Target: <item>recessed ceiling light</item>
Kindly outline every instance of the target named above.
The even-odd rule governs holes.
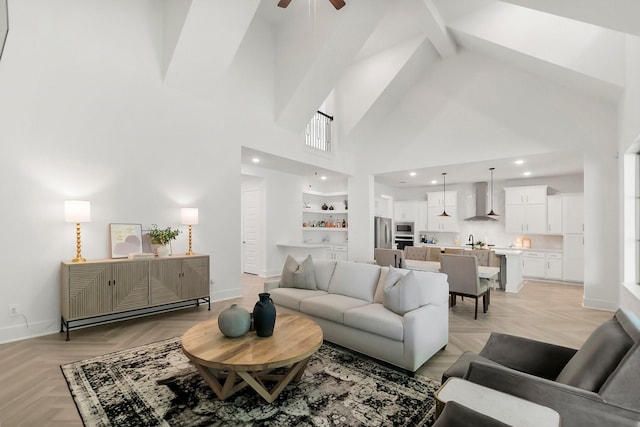
[[[432,179],[431,184],[436,184],[439,182],[437,180],[433,180]]]
[[[413,177],[414,177],[418,174],[414,171],[413,171],[408,174]]]
[[[320,179],[323,180],[327,180],[327,177],[325,176],[321,176]]]
[[[260,161],[260,159],[256,157],[254,157],[253,159],[252,157],[252,162],[255,163],[259,163]]]
[[[517,165],[522,165],[524,162],[524,160],[519,159],[514,162]]]
[[[531,174],[531,172],[529,171],[527,171],[522,174],[525,176],[530,176]]]

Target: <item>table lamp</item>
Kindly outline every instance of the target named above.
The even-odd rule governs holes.
[[[91,222],[90,201],[64,201],[65,211],[65,222],[72,222],[76,224],[76,250],[77,248],[76,258],[71,261],[73,262],[85,262],[86,260],[81,255],[81,238],[80,223],[85,222]]]
[[[188,251],[184,254],[190,256],[195,255],[192,249],[192,225],[198,225],[198,208],[182,208],[181,211],[182,225],[189,225],[188,234],[189,236]]]

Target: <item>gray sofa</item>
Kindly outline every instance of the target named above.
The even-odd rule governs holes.
[[[552,408],[560,414],[563,427],[640,426],[640,320],[631,313],[619,309],[612,318],[596,329],[579,350],[564,347],[499,333],[492,333],[488,341],[479,354],[466,352],[443,375],[443,382],[450,377],[460,377],[484,386],[507,393]]]
[[[313,260],[313,275],[315,279],[315,289],[303,289],[295,287],[287,287],[278,279],[265,282],[264,291],[270,293],[278,312],[301,314],[314,320],[323,329],[324,339],[414,372],[435,353],[445,347],[448,341],[448,284],[445,274],[426,272],[411,272],[401,269],[395,269],[390,273],[389,267],[382,267],[372,264],[325,260]],[[419,289],[417,293],[402,293],[403,297],[416,306],[401,315],[389,308],[385,298],[384,288],[388,275],[399,273],[403,275],[411,274],[412,279]],[[309,277],[307,272],[298,271],[305,277],[305,287]]]

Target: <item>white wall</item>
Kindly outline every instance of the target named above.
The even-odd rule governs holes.
[[[640,38],[627,36],[626,59],[626,90],[620,106],[619,123],[619,167],[621,182],[624,180],[625,185],[620,188],[620,204],[624,213],[624,225],[619,228],[619,245],[623,261],[619,306],[632,310],[640,317],[640,288],[637,284],[640,280],[636,275],[636,266],[639,261],[636,246],[637,203],[635,194],[637,185],[635,174],[632,169],[635,162],[633,158],[625,158],[625,155],[633,157],[640,149]]]
[[[302,243],[302,209],[303,203],[302,191],[305,180],[300,176],[260,167],[243,165],[242,174],[261,178],[262,199],[261,203],[262,237],[260,244],[262,256],[259,275],[264,277],[280,275],[287,254],[285,249],[276,247],[280,243]]]

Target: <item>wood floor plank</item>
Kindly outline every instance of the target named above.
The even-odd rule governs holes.
[[[71,331],[71,341],[65,343],[63,334],[56,334],[0,345],[0,385],[0,426],[83,426],[59,367],[62,364],[178,336],[195,324],[205,320],[216,318],[218,313],[234,302],[251,311],[262,289],[263,278],[243,274],[243,297],[232,300],[212,303],[210,312],[207,305]],[[510,333],[572,347],[579,347],[590,333],[600,324],[611,317],[612,313],[582,308],[582,287],[530,281],[519,294],[492,292],[490,308],[486,314],[479,312],[477,321],[473,319],[474,300],[458,301],[457,307],[450,310],[449,344],[421,367],[417,373],[439,381],[443,372],[465,351],[480,351],[491,331]]]

